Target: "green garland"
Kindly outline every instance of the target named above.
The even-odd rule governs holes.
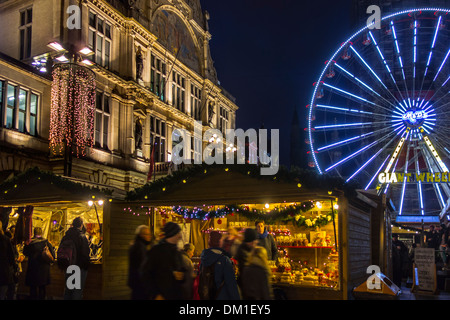
[[[273,224],[277,222],[291,222],[295,225],[300,227],[301,226],[310,228],[314,228],[326,225],[333,219],[333,213],[319,214],[315,219],[306,217],[300,214],[309,211],[315,207],[312,201],[308,201],[300,204],[290,205],[284,208],[276,208],[271,210],[257,209],[250,209],[249,207],[237,205],[229,205],[216,209],[209,210],[202,207],[195,207],[191,209],[185,207],[177,206],[172,207],[172,210],[176,213],[183,216],[184,219],[195,219],[206,220],[214,218],[222,218],[228,215],[238,214],[251,221],[263,221],[267,224]]]
[[[0,200],[4,200],[8,198],[8,192],[20,192],[20,187],[27,184],[38,181],[43,182],[47,182],[56,186],[59,188],[70,191],[74,194],[97,195],[109,196],[112,194],[112,190],[108,189],[100,189],[96,187],[85,186],[83,184],[71,181],[61,176],[57,175],[52,172],[42,171],[37,167],[33,167],[3,182],[0,186]]]

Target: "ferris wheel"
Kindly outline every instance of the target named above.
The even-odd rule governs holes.
[[[309,146],[309,165],[316,168],[319,173],[339,176],[348,181],[357,181],[365,190],[374,189],[380,194],[388,194],[398,215],[436,215],[442,212],[450,198],[449,183],[420,181],[416,183],[380,183],[378,179],[380,173],[396,173],[447,172],[450,158],[450,58],[450,9],[436,8],[418,8],[399,12],[383,17],[381,21],[381,28],[377,29],[372,26],[365,26],[340,45],[338,49],[325,63],[319,78],[313,85],[313,92],[308,109],[307,142]]]

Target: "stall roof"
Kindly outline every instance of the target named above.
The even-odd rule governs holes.
[[[350,187],[338,179],[321,176],[311,171],[305,171],[289,172],[281,170],[274,176],[261,176],[257,165],[217,165],[213,166],[199,165],[182,171],[177,171],[172,175],[149,184],[128,193],[126,200],[154,206],[161,206],[182,205],[187,206],[212,205],[272,203],[295,202],[311,200],[331,199],[345,194],[351,194]]]
[[[72,181],[68,178],[60,176],[50,172],[41,171],[39,168],[33,168],[3,182],[0,186],[0,206],[29,205],[37,205],[47,203],[61,203],[79,201],[89,201],[93,196],[97,198],[104,197],[108,194],[108,190],[102,190]]]

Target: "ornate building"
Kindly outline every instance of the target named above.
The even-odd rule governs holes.
[[[95,185],[115,190],[118,195],[146,183],[151,160],[155,162],[152,179],[166,175],[171,162],[172,132],[176,128],[188,130],[191,143],[191,158],[197,157],[195,144],[205,145],[202,138],[194,136],[194,122],[201,121],[204,130],[215,128],[224,132],[228,128],[234,128],[237,107],[234,98],[220,86],[209,48],[210,34],[208,30],[209,15],[201,9],[199,0],[161,0],[141,1],[111,0],[57,1],[53,0],[23,1],[1,0],[0,5],[1,37],[0,54],[0,181],[36,165],[42,169]],[[92,141],[80,156],[61,154],[50,148],[53,137],[66,131],[53,121],[60,113],[52,114],[52,107],[61,107],[61,103],[55,102],[55,68],[61,64],[72,64],[92,70],[95,75],[95,109],[92,113],[92,127],[82,134],[92,136]],[[68,89],[64,86],[57,89],[63,92]]]

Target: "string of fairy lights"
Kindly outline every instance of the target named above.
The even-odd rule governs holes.
[[[72,152],[78,156],[84,156],[86,147],[92,147],[94,142],[95,93],[96,86],[94,73],[85,67],[73,64],[58,64],[54,66],[51,93],[50,124],[49,137],[50,150],[54,154],[62,154],[65,147],[72,148]]]

